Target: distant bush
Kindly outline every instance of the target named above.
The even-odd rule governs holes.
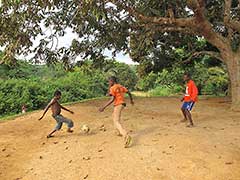
[[[192,78],[195,82],[199,90],[199,94],[212,95],[222,95],[226,94],[228,87],[229,79],[228,81],[228,76],[224,67],[217,66],[208,68],[204,63],[200,62],[201,63],[195,63],[193,67],[188,67],[184,68],[180,66],[177,66],[173,68],[167,69],[163,69],[160,73],[155,73],[151,72],[146,76],[139,80],[136,86],[136,90],[149,91],[150,95],[157,96],[167,96],[178,93],[184,93],[185,85],[183,78],[184,72],[190,72]]]
[[[152,96],[170,96],[176,94],[177,94],[182,91],[182,86],[176,85],[177,84],[173,84],[169,86],[165,85],[161,86],[157,86],[157,87],[149,91],[149,95]]]
[[[31,80],[18,79],[0,80],[0,114],[2,115],[7,114],[20,113],[22,104],[26,104],[28,110],[33,110],[37,109],[42,108],[48,103],[53,96],[54,91],[58,89],[62,92],[62,96],[61,103],[77,101],[88,98],[98,97],[104,95],[106,92],[106,78],[100,73],[96,73],[90,76],[85,74],[81,72],[71,72],[63,77],[52,79],[43,80],[29,79]]]
[[[203,88],[202,91],[203,94],[223,95],[225,95],[227,94],[228,86],[228,76],[227,74],[222,68],[218,67],[213,67],[208,69],[209,78],[207,79]]]
[[[146,76],[143,78],[139,79],[139,80],[136,85],[136,89],[142,91],[147,91],[154,88],[156,85],[156,80],[158,76],[158,75],[152,72],[150,73]]]

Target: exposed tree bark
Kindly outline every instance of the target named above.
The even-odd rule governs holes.
[[[231,84],[231,92],[230,92],[232,100],[232,110],[239,111],[240,111],[240,75],[240,54],[238,53],[226,53],[228,54],[223,54],[223,57],[228,60],[226,64],[227,64],[228,72]]]

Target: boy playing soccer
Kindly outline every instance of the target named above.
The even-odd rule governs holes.
[[[189,127],[193,127],[193,122],[191,114],[191,111],[196,101],[197,101],[198,91],[197,87],[194,82],[191,78],[189,74],[187,73],[185,73],[183,79],[186,83],[187,84],[186,88],[186,92],[184,96],[181,101],[183,101],[183,104],[181,109],[183,114],[184,118],[181,122],[185,122],[185,121],[189,120],[190,124],[186,126]]]
[[[123,127],[121,123],[121,113],[124,108],[126,105],[125,101],[124,100],[124,94],[126,93],[129,95],[131,104],[133,105],[134,104],[131,93],[124,87],[121,85],[117,83],[116,77],[113,76],[109,78],[109,94],[111,97],[111,98],[104,106],[99,109],[100,112],[103,112],[108,106],[114,102],[114,104],[113,119],[115,128],[118,130],[119,134],[123,136],[125,141],[125,143],[124,147],[126,148],[130,146],[132,139],[130,135],[128,133]]]
[[[61,103],[57,102],[61,99],[61,92],[57,90],[58,91],[55,91],[53,99],[50,102],[45,109],[43,115],[38,119],[40,120],[42,119],[50,107],[51,107],[52,113],[52,117],[56,120],[57,124],[55,128],[47,137],[48,138],[53,137],[52,134],[61,129],[63,123],[66,123],[68,126],[68,130],[66,131],[70,133],[74,131],[70,129],[73,127],[73,121],[62,116],[61,113],[61,109],[63,109],[73,114],[73,111],[71,111],[64,107],[59,104]]]

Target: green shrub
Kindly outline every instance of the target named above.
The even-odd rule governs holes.
[[[138,83],[137,81],[136,89],[142,91],[147,91],[155,87],[156,83],[156,78],[157,80],[158,75],[152,72],[148,74],[148,75],[141,79],[139,79]]]
[[[177,94],[181,92],[182,91],[182,87],[178,85],[174,84],[173,84],[169,86],[165,85],[161,86],[157,86],[157,87],[149,91],[149,95],[152,96],[169,96]]]
[[[18,79],[0,80],[1,85],[0,88],[0,114],[3,115],[8,114],[19,113],[23,104],[26,104],[28,110],[34,110],[45,107],[53,96],[54,91],[58,89],[62,92],[62,97],[61,101],[62,103],[78,101],[84,99],[88,98],[92,98],[102,96],[106,93],[107,88],[106,83],[106,78],[100,73],[96,73],[90,76],[85,74],[81,72],[69,72],[64,76],[59,78],[42,80],[38,79],[29,79],[31,80]]]
[[[179,85],[183,83],[182,76],[183,78],[184,70],[182,68],[178,67],[174,67],[174,68],[170,70],[164,69],[161,71],[163,72],[159,72],[157,77],[156,82],[159,85],[164,85],[179,84]]]
[[[203,94],[218,95],[226,95],[226,94],[228,87],[228,76],[227,74],[222,68],[218,67],[213,67],[208,69],[209,78],[207,80],[203,88]]]

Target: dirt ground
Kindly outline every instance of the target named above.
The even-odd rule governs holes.
[[[125,125],[131,132],[134,142],[131,148],[123,148],[123,138],[116,136],[111,117],[112,107],[108,109],[103,113],[98,113],[98,107],[107,100],[96,100],[67,106],[76,113],[73,115],[63,111],[64,115],[74,120],[75,124],[74,134],[65,133],[66,127],[64,126],[63,130],[57,133],[54,138],[46,139],[46,135],[50,132],[55,125],[50,112],[46,116],[41,122],[37,120],[40,116],[42,111],[31,113],[11,121],[6,121],[0,124],[0,180],[77,180],[81,179],[98,180],[240,180],[240,113],[230,112],[229,109],[230,104],[224,99],[204,99],[199,101],[194,108],[193,115],[196,126],[193,128],[186,128],[184,123],[179,123],[182,117],[179,108],[181,104],[177,98],[137,98],[134,106],[129,105],[123,112],[123,120]],[[90,125],[91,130],[90,134],[86,135],[81,132],[80,127],[84,124]],[[103,123],[106,127],[106,131],[100,131],[99,128]]]

